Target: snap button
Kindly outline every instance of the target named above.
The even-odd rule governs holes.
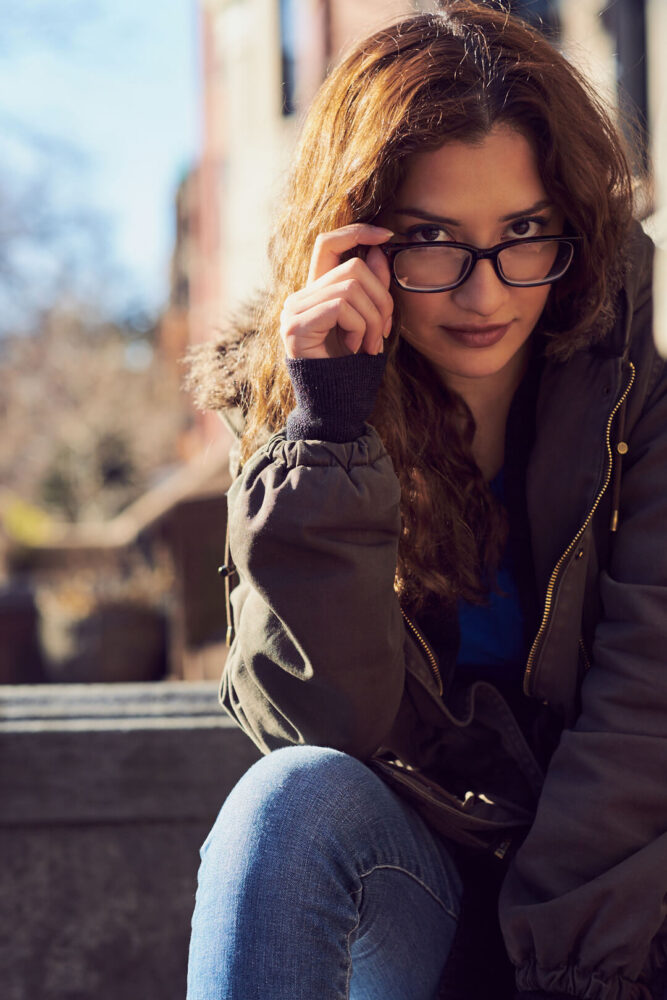
[[[620,455],[624,455],[628,453],[628,446],[626,442],[622,441],[617,444],[617,450]]]

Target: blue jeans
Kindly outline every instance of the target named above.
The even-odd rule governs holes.
[[[447,850],[411,808],[402,802],[366,765],[338,751],[315,747],[293,747],[279,750],[255,764],[232,791],[204,845],[192,928],[187,1000],[433,1000],[452,941],[460,908],[461,881]]]

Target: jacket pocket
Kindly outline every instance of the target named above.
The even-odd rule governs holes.
[[[386,754],[373,757],[368,763],[370,767],[378,773],[394,791],[409,801],[427,823],[441,835],[460,844],[477,849],[494,851],[515,832],[523,832],[532,823],[533,815],[532,811],[500,798],[493,798],[470,791],[460,798],[452,794],[420,770]]]

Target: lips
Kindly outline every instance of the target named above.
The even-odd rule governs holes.
[[[481,327],[468,326],[459,328],[449,327],[441,327],[447,335],[464,346],[472,348],[486,348],[494,345],[503,339],[511,324],[507,323],[501,326],[497,325]]]

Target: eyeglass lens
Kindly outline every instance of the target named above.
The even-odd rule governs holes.
[[[413,249],[402,250],[395,256],[394,271],[399,284],[415,289],[427,290],[457,284],[469,269],[473,255],[467,250],[444,245],[430,246],[421,244]],[[514,245],[499,252],[497,258],[500,272],[508,281],[527,284],[552,281],[564,274],[571,260],[572,254],[571,244],[555,239],[549,241]]]

